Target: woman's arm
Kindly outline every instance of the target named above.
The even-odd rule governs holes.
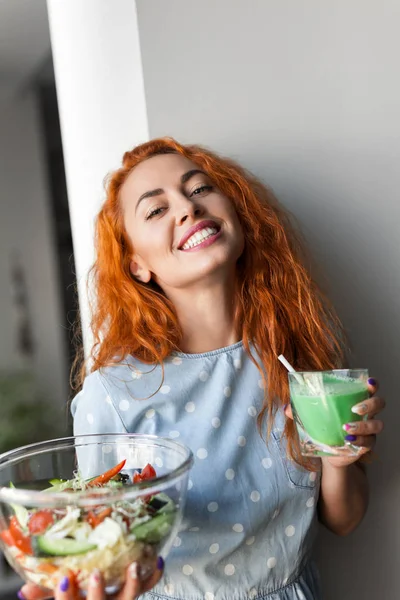
[[[365,467],[359,461],[359,457],[323,457],[322,462],[322,473],[320,494],[318,509],[320,521],[329,529],[336,534],[344,536],[352,532],[362,520],[367,510],[368,504],[369,489]],[[357,446],[361,446],[361,455],[370,451],[374,446],[376,437],[383,429],[383,421],[373,418],[385,408],[385,401],[381,398],[374,396],[353,407],[352,411],[363,416],[368,415],[368,419],[348,424],[345,428],[348,433],[348,441]],[[374,379],[369,379],[369,391],[372,396],[377,390],[377,384]]]
[[[327,458],[322,458],[322,472],[320,496],[318,506],[319,519],[327,528],[338,535],[345,536],[352,532],[362,520],[368,507],[369,487],[364,466],[357,462],[345,467],[338,467],[331,464]]]

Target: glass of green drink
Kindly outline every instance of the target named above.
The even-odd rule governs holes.
[[[368,398],[368,371],[364,369],[344,369],[340,370],[288,373],[292,411],[300,440],[302,455],[307,456],[322,456],[326,455],[343,456],[353,456],[359,454],[360,448],[345,441],[346,432],[343,428],[344,424],[360,420],[364,418],[352,412],[352,407]]]

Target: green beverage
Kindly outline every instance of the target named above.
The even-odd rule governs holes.
[[[349,455],[358,453],[360,449],[345,442],[346,433],[343,429],[344,424],[361,420],[361,416],[352,412],[352,407],[368,398],[367,378],[369,373],[365,370],[338,370],[334,371],[289,374],[290,391],[293,413],[300,439],[303,454],[310,456],[329,454],[338,455]]]

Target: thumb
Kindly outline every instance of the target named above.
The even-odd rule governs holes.
[[[23,586],[17,595],[20,600],[44,600],[53,598],[53,594],[51,590],[45,591],[42,587],[29,583]]]

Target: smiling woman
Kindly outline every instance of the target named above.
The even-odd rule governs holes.
[[[196,458],[189,485],[184,527],[176,537],[163,580],[161,574],[162,560],[150,581],[141,581],[136,565],[132,566],[136,587],[130,579],[118,599],[130,599],[156,585],[147,598],[190,600],[217,599],[320,600],[318,577],[311,555],[319,510],[321,522],[340,535],[350,532],[361,521],[366,509],[367,486],[365,473],[353,459],[338,463],[328,457],[310,465],[299,453],[299,442],[290,413],[285,407],[289,399],[287,373],[276,357],[282,353],[297,370],[320,370],[338,367],[342,361],[342,333],[335,314],[305,268],[299,243],[288,218],[269,190],[237,164],[198,146],[184,146],[171,139],[157,139],[126,152],[121,169],[110,175],[105,200],[96,224],[96,261],[92,271],[96,293],[92,322],[94,340],[89,377],[83,368],[78,379],[83,388],[72,403],[75,434],[136,432],[175,438],[189,446]],[[363,445],[366,452],[383,425],[377,419],[363,423],[353,443]],[[103,600],[101,583],[95,573],[87,600]],[[371,416],[379,412],[384,404],[372,397],[367,408]],[[56,600],[70,600],[63,582]],[[37,591],[24,588],[25,597],[32,598]]]

